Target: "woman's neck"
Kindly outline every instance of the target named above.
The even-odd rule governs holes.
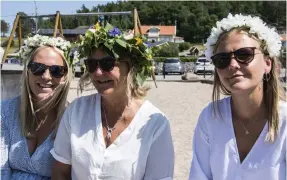
[[[239,95],[240,94],[232,95],[234,94],[231,95],[232,99],[232,101],[231,99],[233,113],[234,113],[243,120],[247,121],[251,120],[256,117],[265,116],[264,114],[265,110],[264,98],[263,93],[263,89],[259,87],[257,87],[253,92],[244,94],[243,93]]]

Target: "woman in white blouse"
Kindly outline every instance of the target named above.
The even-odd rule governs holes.
[[[193,156],[190,173],[189,180],[286,180],[286,140],[287,128],[286,124],[287,108],[286,101],[279,81],[278,70],[279,65],[278,58],[280,54],[281,46],[281,39],[274,29],[270,29],[260,18],[256,17],[229,14],[228,17],[216,23],[216,27],[213,28],[210,36],[207,40],[205,54],[208,59],[212,59],[214,65],[216,69],[214,77],[213,100],[201,113],[198,122],[194,135],[193,144]],[[223,99],[219,100],[221,93],[227,96]]]
[[[141,37],[134,38],[125,36],[116,28],[112,28],[109,23],[104,27],[100,27],[96,26],[96,30],[89,30],[81,41],[80,50],[80,55],[89,57],[85,61],[87,71],[79,81],[81,91],[89,80],[94,86],[99,93],[88,96],[81,97],[72,102],[63,116],[54,144],[54,148],[51,152],[56,161],[53,170],[52,179],[59,180],[71,179],[80,180],[96,180],[100,179],[113,180],[172,180],[174,167],[174,152],[169,123],[165,115],[148,101],[144,99],[149,88],[142,85],[144,79],[152,74],[152,64],[149,47],[143,42]]]

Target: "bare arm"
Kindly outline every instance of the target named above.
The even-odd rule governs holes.
[[[54,159],[53,167],[52,172],[52,180],[70,180],[72,179],[71,174],[71,165],[65,164],[58,161]]]

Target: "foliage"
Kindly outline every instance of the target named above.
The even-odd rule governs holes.
[[[179,57],[182,62],[195,62],[197,59],[197,57]],[[167,57],[154,57],[153,59],[157,62],[164,62],[166,58]]]
[[[8,39],[6,40],[1,43],[1,47],[7,47],[8,43],[8,40],[10,39]],[[13,39],[12,40],[10,47],[13,47],[15,43]]]
[[[169,45],[167,46],[165,46],[157,50],[154,54],[154,56],[161,57],[177,57],[179,53],[178,46],[176,43],[169,43]]]
[[[6,21],[2,20],[1,21],[1,28],[2,36],[6,35],[4,34],[7,33],[9,29],[9,25]]]
[[[136,67],[136,78],[138,85],[142,85],[147,77],[151,77],[153,75],[152,70],[152,51],[148,44],[144,43],[144,36],[138,35],[134,36],[133,34],[123,33],[117,28],[108,23],[104,26],[99,26],[99,24],[95,24],[95,29],[90,30],[86,32],[85,36],[80,36],[79,45],[80,58],[83,57],[88,57],[94,49],[103,49],[114,57],[120,61],[121,59],[120,57],[127,55],[130,59],[131,63]]]
[[[228,13],[238,13],[255,15],[259,16],[268,24],[277,27],[278,30],[286,30],[286,1],[166,1],[162,2],[148,1],[117,1],[115,2],[110,2],[104,5],[99,5],[95,6],[91,9],[86,8],[84,5],[77,10],[78,13],[87,12],[97,12],[99,8],[99,12],[132,11],[135,6],[138,9],[141,22],[142,25],[176,25],[177,27],[177,36],[184,37],[185,41],[195,43],[205,43],[205,41],[209,35],[212,27],[215,26],[216,21],[228,16]],[[63,28],[68,28],[72,29],[81,26],[87,26],[93,24],[97,21],[97,17],[62,17]],[[116,26],[120,29],[133,29],[133,21],[132,16],[121,15],[119,16],[105,16],[105,20]],[[55,23],[54,17],[47,20],[39,19],[39,28],[52,28]]]
[[[188,50],[191,46],[192,45],[188,42],[182,42],[184,43],[180,43],[179,46],[179,51],[181,52],[185,50]]]
[[[35,29],[35,23],[33,19],[28,17],[24,12],[19,12],[19,13],[21,18],[20,18],[22,33],[22,37],[25,38],[35,30],[34,27]],[[18,38],[18,26],[15,33]]]

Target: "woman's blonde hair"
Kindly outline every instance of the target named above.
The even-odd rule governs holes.
[[[53,125],[53,135],[55,138],[56,131],[67,104],[67,97],[72,76],[72,71],[68,65],[68,63],[62,51],[55,47],[45,46],[40,46],[31,52],[30,56],[25,64],[21,80],[21,86],[22,84],[20,99],[20,119],[21,131],[24,137],[31,137],[35,136],[35,132],[37,128],[38,124],[36,116],[36,112],[44,111],[45,113],[49,113],[49,110],[55,108],[57,111],[56,119]],[[55,88],[54,93],[49,99],[43,101],[46,101],[42,107],[35,109],[35,102],[33,102],[32,97],[31,91],[29,85],[28,67],[27,66],[30,61],[32,61],[38,52],[48,47],[61,56],[65,63],[68,69],[68,71],[65,77],[64,83],[60,84]]]
[[[128,96],[129,97],[136,99],[143,99],[147,94],[148,90],[150,90],[150,86],[144,85],[138,85],[136,78],[137,73],[136,75],[137,69],[136,64],[133,64],[131,63],[135,61],[131,61],[131,59],[128,54],[121,54],[119,60],[116,61],[121,62],[122,59],[125,63],[127,59],[129,68],[129,72],[126,79],[127,86],[127,90],[126,93]],[[81,94],[85,88],[86,87],[92,84],[92,80],[89,72],[85,72],[81,77],[78,84],[78,95],[80,91]],[[100,50],[104,50],[105,51],[104,49],[100,49]]]
[[[253,35],[255,34],[250,34],[248,29],[243,27],[239,28],[234,28],[227,32],[220,35],[214,49],[214,54],[216,50],[220,41],[229,35],[230,33],[235,31],[238,32],[245,31],[249,36],[254,39],[260,43],[260,48],[271,61],[271,71],[269,72],[270,76],[270,79],[263,78],[263,92],[264,104],[265,104],[268,116],[268,133],[266,139],[269,142],[274,142],[278,133],[279,129],[279,100],[286,101],[286,98],[284,94],[284,90],[282,84],[279,79],[279,74],[277,68],[280,67],[280,63],[277,58],[270,58],[267,53],[269,53],[264,51],[264,45],[261,40],[257,39],[259,38]],[[227,95],[231,95],[231,93],[221,82],[218,75],[217,71],[215,71],[214,78],[213,92],[212,96],[213,104],[213,111],[216,115],[218,111],[221,117],[219,105],[220,94]]]

